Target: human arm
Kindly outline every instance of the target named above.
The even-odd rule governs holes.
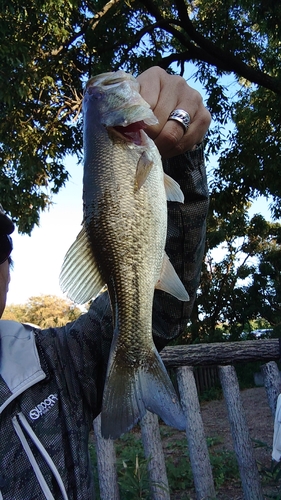
[[[185,198],[184,203],[168,202],[168,231],[166,245],[166,251],[177,273],[189,294],[190,298],[189,302],[182,302],[170,295],[159,290],[155,290],[153,317],[153,329],[154,341],[159,351],[170,341],[182,334],[186,327],[191,314],[200,280],[205,243],[206,223],[209,201],[207,181],[203,149],[203,144],[196,149],[163,162],[165,172],[176,180],[180,185]]]
[[[151,126],[146,129],[146,133],[153,139],[160,152],[162,158],[172,158],[176,156],[195,149],[197,145],[202,142],[210,124],[211,116],[206,107],[204,106],[202,97],[199,92],[188,85],[185,79],[177,75],[171,75],[159,67],[152,67],[141,74],[138,78],[140,85],[140,92],[142,96],[150,105],[158,120],[158,124]],[[190,123],[187,131],[185,133],[183,128],[178,122],[168,119],[171,112],[176,109],[182,109],[188,112],[190,116]]]
[[[211,117],[209,111],[205,108],[201,95],[194,89],[190,87],[182,77],[169,74],[159,67],[152,67],[138,77],[141,94],[150,105],[158,119],[158,124],[145,130],[155,142],[162,156],[164,171],[178,182],[184,195],[184,204],[168,202],[168,231],[166,245],[166,251],[176,271],[186,288],[190,296],[190,302],[182,302],[166,293],[156,289],[155,293],[153,316],[153,331],[156,347],[160,349],[183,332],[191,313],[199,283],[205,242],[206,222],[208,207],[208,191],[202,142],[210,123]],[[176,121],[168,120],[170,112],[176,109],[182,109],[188,112],[190,116],[190,124],[187,131]]]
[[[156,345],[160,350],[170,339],[179,335],[185,326],[191,310],[199,280],[204,244],[205,228],[208,200],[202,146],[194,150],[195,142],[201,140],[206,130],[206,112],[198,93],[187,86],[183,79],[166,74],[156,68],[148,71],[152,85],[151,96],[155,102],[150,102],[159,121],[157,133],[151,126],[147,128],[148,135],[154,136],[161,154],[166,157],[173,156],[164,162],[164,170],[179,182],[185,197],[184,203],[169,202],[168,207],[169,218],[167,244],[167,252],[175,268],[191,296],[190,303],[183,303],[163,292],[156,292],[155,297],[153,319],[153,331]],[[81,380],[81,385],[87,383],[86,392],[92,396],[88,400],[93,402],[95,389],[99,395],[106,369],[113,331],[111,310],[107,292],[94,301],[89,311],[74,324],[66,327],[62,333],[61,354],[65,353],[68,346],[73,368]],[[190,111],[191,121],[190,127],[185,134],[182,124],[166,121],[175,105]],[[194,121],[198,121],[198,129],[189,136]],[[193,101],[193,95],[195,104],[190,109],[187,104]],[[154,85],[157,80],[159,85],[155,85],[157,99],[155,99]],[[164,101],[160,98],[163,91],[166,96]],[[178,155],[182,151],[188,151],[184,154]],[[141,91],[145,87],[141,83]],[[178,87],[180,81],[180,94]]]

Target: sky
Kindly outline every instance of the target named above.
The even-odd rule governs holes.
[[[14,267],[11,273],[11,279],[7,301],[7,305],[16,304],[25,304],[30,297],[41,295],[55,295],[59,297],[66,297],[62,292],[59,285],[59,275],[65,254],[81,229],[82,217],[82,192],[83,164],[77,164],[76,157],[67,157],[65,164],[66,168],[70,174],[70,178],[60,192],[52,198],[53,204],[48,211],[42,213],[40,219],[40,226],[34,228],[30,236],[20,235],[15,230],[13,237],[14,249],[12,255]],[[251,210],[251,215],[256,212],[269,217],[266,200],[259,200]],[[204,90],[197,82],[189,81],[190,85],[196,88],[204,95]]]
[[[16,304],[24,304],[31,296],[46,295],[55,295],[59,297],[67,297],[62,292],[59,285],[59,274],[65,253],[75,239],[81,228],[82,216],[82,190],[83,164],[77,164],[76,158],[68,157],[66,163],[66,167],[71,176],[65,187],[53,198],[53,206],[47,211],[42,213],[39,227],[35,227],[30,236],[26,235],[18,235],[17,230],[12,234],[14,247],[12,255],[14,267],[11,273],[11,279],[7,301],[7,305]],[[265,217],[269,217],[266,200],[258,200],[251,209],[251,213],[263,213]]]
[[[7,305],[16,304],[24,304],[30,297],[34,296],[51,294],[60,297],[66,297],[61,291],[59,284],[59,275],[64,256],[70,245],[75,239],[81,228],[82,216],[82,190],[83,168],[82,163],[78,165],[76,158],[69,156],[66,161],[65,166],[71,177],[57,195],[52,197],[53,205],[47,212],[43,212],[40,217],[40,226],[34,228],[30,236],[19,235],[16,230],[13,234],[13,241],[14,247],[12,255],[14,263],[14,268],[11,273],[11,279],[7,301]],[[191,85],[203,94],[204,90],[199,82],[192,81]],[[187,72],[189,77],[194,70],[191,65]]]
[[[58,194],[53,196],[53,206],[47,211],[42,213],[40,220],[40,226],[33,229],[31,236],[18,234],[17,230],[12,234],[14,248],[12,255],[14,267],[11,273],[11,280],[6,304],[23,304],[32,296],[44,295],[49,294],[64,297],[59,287],[59,275],[64,256],[70,245],[75,239],[81,228],[82,216],[82,188],[83,164],[77,164],[76,158],[68,157],[65,165],[71,176],[66,185]]]

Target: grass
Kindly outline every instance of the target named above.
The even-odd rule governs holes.
[[[265,493],[265,499],[277,500],[281,500],[281,462],[277,462],[272,460],[270,466],[271,467],[266,467],[259,463],[257,464],[260,475],[262,480],[262,484],[270,489],[270,493]],[[258,440],[253,440],[254,447],[265,447],[269,454],[271,454],[271,447],[269,448],[267,444],[262,441]]]
[[[117,459],[117,469],[121,500],[134,500],[139,499],[150,500],[149,481],[147,470],[148,461],[145,459],[139,431],[126,434],[115,443]],[[164,425],[160,425],[161,437],[165,456],[165,460],[171,497],[174,500],[188,500],[195,498],[193,478],[185,433],[179,433]],[[224,498],[224,492],[236,487],[241,484],[235,453],[224,449],[223,440],[219,434],[213,438],[207,437],[207,441],[215,486],[219,498]],[[262,481],[265,500],[281,500],[281,463],[272,462],[271,467],[266,468],[263,464],[258,464],[259,473]],[[222,398],[222,391],[219,386],[215,386],[198,396],[201,402]],[[94,471],[97,494],[96,499],[100,500],[98,489],[98,482],[95,451],[94,446],[90,444],[90,450]],[[253,443],[254,447],[263,447],[268,445],[256,439]],[[245,379],[245,372],[241,370],[246,385],[251,379],[251,373],[249,373],[249,381]],[[250,372],[256,369],[255,365]],[[271,448],[267,452],[271,454]]]
[[[117,470],[120,493],[120,500],[151,500],[147,468],[148,462],[144,456],[143,448],[139,432],[130,432],[115,442],[117,461]],[[181,434],[162,424],[160,430],[164,453],[171,498],[179,500],[189,500],[194,497],[194,489],[193,478],[185,433]],[[222,447],[224,440],[218,435],[211,438],[207,436],[207,442],[216,490],[219,496],[220,489],[228,485],[240,483],[239,470],[234,452],[226,450]],[[258,467],[265,493],[264,498],[268,500],[281,500],[281,463],[272,462],[271,466],[267,468],[258,463]],[[94,472],[94,477],[97,500],[100,500],[95,446],[91,442],[89,449]],[[255,447],[267,447],[266,443],[256,440],[252,442]]]
[[[147,469],[147,461],[144,456],[142,444],[139,434],[131,432],[125,435],[116,442],[117,469],[120,492],[120,499],[125,500],[150,499],[149,480]],[[182,433],[182,438],[175,438],[173,430],[161,424],[160,429],[162,439],[171,498],[188,500],[187,495],[192,494],[194,490],[193,479],[186,438],[184,433]],[[222,443],[219,437],[207,438],[207,440],[215,485],[218,490],[225,482],[232,479],[239,480],[239,474],[235,454],[225,450],[219,450],[216,446]],[[98,482],[96,459],[94,445],[90,443],[90,453],[93,465],[96,486]],[[97,499],[100,500],[99,493],[97,490]]]

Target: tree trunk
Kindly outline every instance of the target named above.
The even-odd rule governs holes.
[[[187,421],[186,426],[186,431],[190,458],[197,498],[198,500],[215,498],[215,491],[212,473],[205,434],[201,414],[197,391],[193,371],[191,367],[186,366],[178,369],[177,371],[179,391],[180,391],[181,401],[185,411]]]
[[[157,415],[147,411],[141,422],[142,441],[144,448],[145,456],[148,461],[148,471],[149,475],[151,496],[152,500],[170,500],[169,488],[164,456],[160,434]]]
[[[219,366],[219,373],[226,403],[234,447],[236,453],[245,500],[263,500],[263,495],[257,467],[254,457],[252,444],[241,400],[237,376],[233,366]]]
[[[171,367],[205,365],[221,365],[230,364],[234,362],[265,361],[279,360],[280,356],[279,349],[279,343],[278,339],[262,339],[260,340],[233,342],[199,344],[195,345],[181,345],[170,347],[165,347],[161,353],[163,361],[167,367]]]

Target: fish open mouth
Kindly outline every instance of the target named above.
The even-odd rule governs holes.
[[[142,130],[146,128],[147,127],[146,123],[142,120],[137,122],[129,124],[130,125],[124,126],[117,126],[111,127],[111,130],[115,131],[119,137],[121,135],[126,141],[131,142],[132,142],[137,145],[142,145],[144,141]]]

